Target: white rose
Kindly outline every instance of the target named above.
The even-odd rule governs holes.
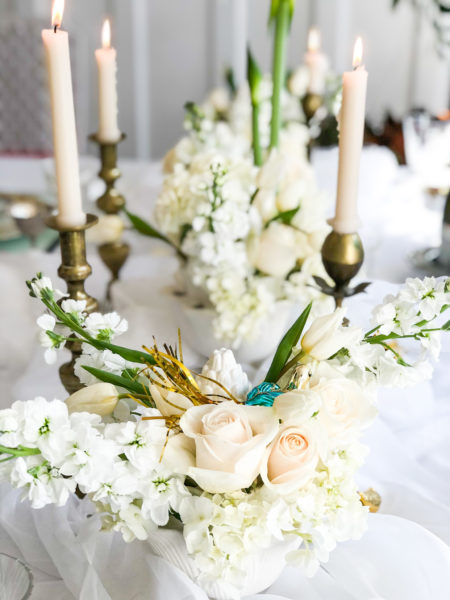
[[[261,476],[265,485],[278,493],[286,494],[302,488],[312,480],[316,472],[316,468],[319,462],[319,452],[315,437],[314,428],[304,424],[299,425],[287,425],[281,429],[267,451],[261,472]]]
[[[362,333],[360,329],[355,327],[343,327],[341,326],[346,310],[343,308],[338,308],[332,314],[319,317],[312,324],[302,338],[301,343],[302,350],[311,357],[317,360],[325,360],[336,353],[340,349],[354,343],[362,337]]]
[[[249,257],[253,265],[262,272],[277,277],[284,277],[295,267],[296,261],[296,247],[297,241],[296,232],[288,226],[279,223],[273,222],[261,234],[258,239],[254,241],[253,246],[249,250]]]
[[[373,398],[371,393],[366,389],[362,389],[355,381],[346,378],[338,371],[326,363],[321,363],[309,382],[310,388],[321,396],[321,406],[318,416],[319,422],[325,429],[329,437],[339,444],[345,443],[358,437],[362,429],[368,427],[378,413],[372,403]]]
[[[256,406],[245,406],[226,401],[218,405],[204,405],[191,408],[180,418],[180,426],[185,435],[195,441],[195,450],[194,465],[188,469],[186,474],[193,478],[203,490],[212,493],[224,493],[236,491],[250,486],[260,471],[262,459],[268,445],[274,437],[278,429],[278,421],[272,408]]]
[[[70,413],[77,412],[86,412],[103,416],[107,416],[112,414],[119,400],[117,391],[114,385],[107,383],[98,383],[82,388],[66,399],[66,404]]]
[[[110,214],[112,215],[102,215],[100,216],[97,224],[87,230],[86,237],[88,242],[96,244],[114,243],[120,239],[124,229],[124,224],[120,216]]]

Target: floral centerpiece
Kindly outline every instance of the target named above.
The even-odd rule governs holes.
[[[376,415],[375,396],[378,385],[404,386],[431,376],[431,361],[438,356],[440,332],[450,330],[450,320],[443,324],[441,315],[450,307],[450,281],[409,279],[396,296],[389,296],[372,312],[372,327],[366,334],[358,326],[342,327],[343,308],[311,321],[309,304],[281,341],[264,380],[253,388],[230,350],[217,350],[198,374],[184,365],[181,340],[176,348],[155,345],[136,350],[117,345],[114,339],[126,330],[126,322],[115,313],[86,315],[84,303],[61,298],[47,277],[38,276],[29,283],[31,295],[40,299],[48,310],[38,320],[48,361],[73,337],[83,342],[83,353],[77,362],[77,372],[86,386],[64,401],[39,398],[16,402],[8,409],[0,411],[0,477],[23,491],[35,509],[50,503],[61,505],[75,492],[86,494],[101,515],[104,529],[120,531],[126,541],[148,540],[152,550],[185,571],[212,599],[231,600],[266,589],[279,575],[285,563],[296,565],[312,576],[340,540],[359,538],[365,530],[367,512],[355,483],[355,474],[362,464],[367,451],[358,438]]]
[[[314,304],[314,311],[327,310],[330,302],[314,286],[313,276],[325,276],[319,251],[329,230],[325,217],[325,201],[318,189],[307,154],[309,132],[303,121],[300,102],[285,90],[285,50],[289,23],[294,6],[293,0],[283,0],[273,3],[272,19],[275,25],[274,64],[272,78],[264,78],[250,51],[248,58],[248,87],[244,101],[237,99],[230,105],[226,118],[217,119],[217,114],[191,103],[187,105],[186,127],[189,133],[167,154],[165,161],[166,176],[155,209],[155,227],[135,215],[128,214],[136,230],[172,245],[180,259],[178,291],[183,294],[181,311],[198,325],[199,315],[209,315],[215,340],[236,350],[245,345],[256,345],[259,355],[253,358],[263,358],[273,352],[287,322],[292,304],[306,304],[313,299],[323,299]],[[282,329],[271,333],[272,347],[260,342],[260,337],[268,324],[280,324]],[[203,326],[203,336],[193,343],[201,351],[209,327]],[[242,352],[246,359],[251,361],[252,357]]]

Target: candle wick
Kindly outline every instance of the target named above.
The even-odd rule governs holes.
[[[55,24],[54,27],[54,31],[55,35],[57,33],[58,25],[59,24]]]

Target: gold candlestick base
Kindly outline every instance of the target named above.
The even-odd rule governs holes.
[[[106,299],[111,302],[111,290],[113,283],[119,279],[119,274],[122,267],[128,258],[130,250],[130,246],[126,242],[118,241],[116,242],[106,243],[99,246],[98,251],[103,262],[109,269],[112,275],[112,276],[107,286]]]
[[[103,142],[99,139],[97,134],[92,134],[88,138],[98,144],[100,151],[101,168],[99,172],[99,177],[106,183],[106,189],[103,195],[98,198],[97,203],[98,208],[103,212],[110,215],[119,213],[125,206],[125,198],[119,193],[115,187],[115,182],[122,175],[117,165],[117,145],[127,137],[123,133],[117,142]],[[111,299],[111,288],[113,283],[119,279],[120,271],[129,256],[130,248],[128,244],[122,241],[103,244],[99,246],[99,254],[103,262],[107,267],[111,274],[111,278],[108,283],[106,297],[109,302]]]
[[[98,310],[98,303],[94,298],[87,294],[84,288],[84,283],[87,277],[91,274],[92,270],[86,259],[85,230],[97,223],[98,219],[95,215],[87,215],[85,224],[74,227],[66,227],[59,224],[56,216],[51,216],[47,222],[48,227],[58,231],[60,236],[61,264],[58,270],[58,274],[67,284],[67,290],[70,298],[76,300],[86,300],[86,312],[90,313]],[[71,394],[83,386],[74,373],[74,367],[75,361],[81,353],[81,342],[67,342],[66,347],[72,352],[72,360],[59,367],[60,378],[67,392]]]
[[[308,92],[302,99],[302,107],[308,123],[312,119],[317,111],[323,104],[323,97],[318,94],[313,94]]]
[[[354,288],[349,288],[349,283],[358,273],[362,265],[364,258],[364,252],[361,240],[357,233],[349,234],[342,234],[332,231],[326,238],[322,247],[322,259],[325,270],[334,282],[334,287],[330,286],[325,280],[319,277],[314,277],[315,280],[322,292],[335,298],[336,307],[342,306],[343,299],[365,291],[370,284],[369,282],[359,284]]]

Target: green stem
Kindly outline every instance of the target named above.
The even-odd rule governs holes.
[[[252,143],[254,158],[254,162],[256,166],[261,166],[263,162],[262,151],[260,139],[259,123],[259,119],[260,107],[258,103],[252,103]]]
[[[428,333],[443,330],[440,328],[429,328],[427,329],[423,329],[415,334],[401,335],[396,334],[386,335],[382,335],[370,337],[367,337],[363,340],[367,343],[372,344],[379,344],[388,340],[406,339],[409,338],[417,339],[417,337],[424,333]]]
[[[20,446],[16,448],[11,448],[0,445],[0,454],[8,454],[14,457],[30,456],[35,455],[41,454],[40,450],[36,448],[28,448]]]
[[[270,147],[274,148],[278,147],[282,116],[281,115],[281,95],[285,81],[286,45],[290,19],[290,7],[289,0],[280,0],[278,10],[276,17],[273,63],[273,84],[272,107],[271,134]]]

